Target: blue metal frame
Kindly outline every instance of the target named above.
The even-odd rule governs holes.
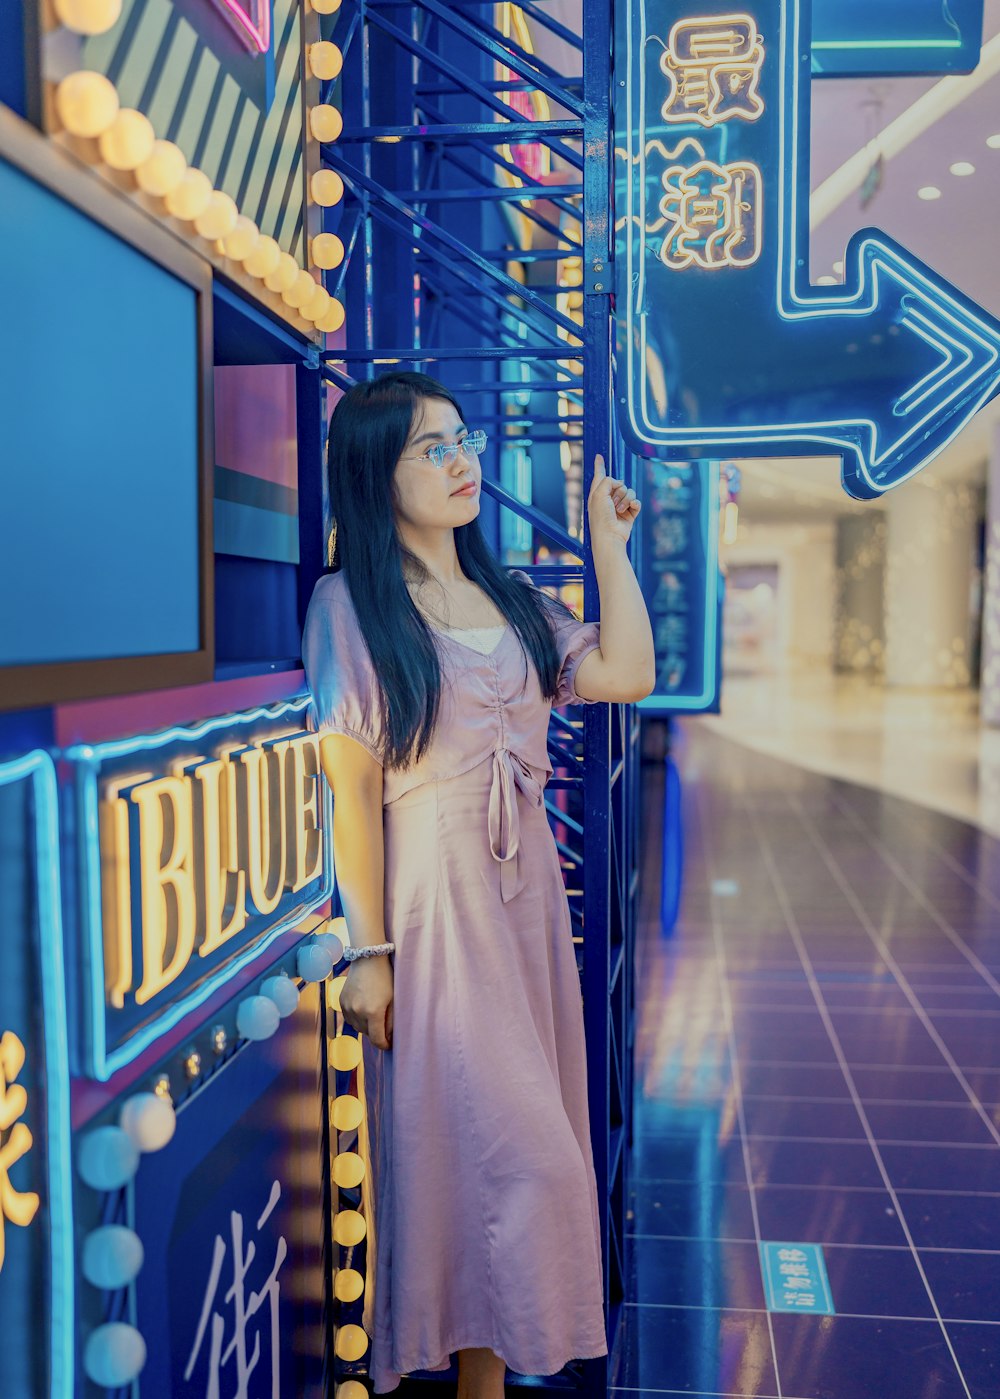
[[[469,419],[489,425],[495,441],[538,447],[564,442],[582,444],[584,502],[598,452],[632,485],[635,472],[612,419],[610,91],[611,15],[607,4],[580,0],[578,33],[557,22],[532,0],[519,6],[531,21],[561,38],[581,56],[583,78],[562,75],[498,31],[492,5],[446,0],[349,0],[323,30],[344,50],[344,136],[321,152],[324,164],[342,174],[348,194],[337,214],[346,260],[326,285],[347,301],[347,348],[324,355],[327,383],[340,389],[392,362],[427,369],[460,394]],[[581,977],[588,1052],[589,1103],[602,1224],[609,1357],[571,1363],[562,1374],[531,1387],[604,1398],[612,1377],[623,1314],[633,1025],[632,948],[637,893],[638,714],[631,706],[594,706],[554,713],[549,737],[554,767],[546,796],[565,876]],[[509,558],[545,585],[584,581],[585,616],[599,615],[599,596],[589,545],[538,506],[506,489],[488,458],[484,463],[482,526],[499,546],[501,514],[524,523],[551,547],[582,561],[535,564]],[[565,169],[551,186],[525,173],[497,148],[538,143],[546,147]],[[583,325],[559,307],[560,262],[582,257]],[[568,115],[532,122],[505,100],[513,91],[542,91]],[[517,206],[540,245],[520,247],[502,222],[504,209]],[[497,173],[518,174],[520,186],[499,183]],[[507,82],[494,77],[497,60],[514,76]],[[542,193],[545,213],[530,205]]]

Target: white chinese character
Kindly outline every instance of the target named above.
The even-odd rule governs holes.
[[[805,1264],[792,1263],[781,1263],[779,1266],[779,1274],[794,1277],[809,1277],[809,1272],[808,1268]]]
[[[260,1329],[253,1328],[253,1353],[247,1354],[252,1319],[267,1301],[269,1309],[269,1334],[271,1369],[270,1399],[280,1399],[279,1271],[288,1251],[283,1235],[279,1237],[273,1267],[259,1290],[247,1292],[245,1281],[257,1252],[252,1239],[244,1249],[244,1223],[242,1215],[233,1210],[231,1214],[232,1283],[221,1300],[232,1307],[232,1337],[224,1347],[225,1321],[221,1311],[212,1311],[227,1248],[220,1235],[215,1238],[212,1262],[197,1331],[185,1372],[185,1380],[191,1380],[211,1313],[209,1373],[204,1399],[220,1399],[223,1367],[233,1362],[235,1387],[231,1392],[232,1399],[248,1399],[250,1378],[259,1362],[261,1347]],[[280,1183],[274,1180],[267,1206],[255,1225],[259,1233],[280,1199]]]
[[[783,1248],[778,1251],[778,1257],[781,1262],[806,1262],[806,1255],[801,1249],[787,1248]]]

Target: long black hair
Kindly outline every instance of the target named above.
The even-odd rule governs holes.
[[[327,448],[331,511],[337,524],[334,570],[342,569],[379,685],[386,766],[405,767],[422,756],[430,743],[438,713],[442,677],[432,632],[412,600],[402,573],[404,557],[417,574],[426,573],[424,565],[404,546],[397,532],[394,511],[394,471],[406,445],[421,399],[444,399],[465,421],[455,397],[441,384],[422,373],[399,371],[355,384],[339,401],[331,417]],[[504,569],[488,548],[477,518],[454,529],[458,560],[465,576],[480,586],[508,620],[535,667],[544,696],[555,697],[559,666],[558,651],[545,609],[549,604],[572,615],[558,600],[546,598]]]

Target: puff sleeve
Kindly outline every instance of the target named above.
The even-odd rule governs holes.
[[[514,570],[514,575],[534,588],[542,597],[545,602],[559,657],[560,666],[556,694],[553,700],[554,707],[570,704],[595,703],[600,701],[586,699],[577,693],[575,682],[579,666],[585,656],[600,646],[600,622],[581,622],[555,605],[549,595],[535,585],[529,575],[520,570]]]
[[[311,700],[307,714],[307,725],[312,732],[345,734],[362,744],[375,760],[383,765],[382,740],[378,687],[374,669],[347,590],[346,582],[341,575],[324,575],[317,582],[307,610],[302,639],[302,656]]]

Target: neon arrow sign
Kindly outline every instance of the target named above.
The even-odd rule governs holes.
[[[941,452],[1000,386],[1000,324],[881,232],[867,229],[854,235],[846,253],[844,286],[813,287],[808,272],[808,110],[811,59],[804,0],[757,0],[743,12],[693,2],[687,11],[672,0],[622,0],[616,76],[616,265],[619,419],[626,441],[639,455],[813,455],[824,449],[843,456],[843,487],[856,498],[874,498],[905,481]]]

